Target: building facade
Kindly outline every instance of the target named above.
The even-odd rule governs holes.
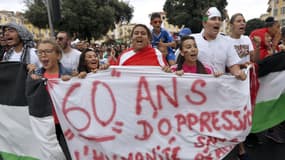
[[[48,29],[44,29],[36,27],[30,23],[30,22],[25,19],[22,13],[18,12],[14,13],[13,11],[9,11],[4,10],[0,11],[0,25],[2,25],[10,22],[14,22],[21,25],[25,26],[34,36],[34,39],[37,40],[47,38],[51,37],[50,36],[50,30]]]
[[[276,20],[280,21],[281,27],[284,27],[285,25],[285,0],[269,0],[268,3],[268,8],[267,12],[269,13],[269,16],[273,16]]]

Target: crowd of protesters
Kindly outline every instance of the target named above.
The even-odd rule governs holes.
[[[17,61],[27,64],[27,69],[33,79],[44,78],[60,78],[64,80],[68,80],[75,76],[81,78],[85,78],[88,73],[96,73],[102,69],[106,69],[111,65],[118,65],[122,66],[129,65],[140,65],[161,66],[165,72],[173,72],[181,77],[185,73],[212,74],[217,77],[226,73],[234,75],[238,80],[245,80],[247,75],[242,69],[251,64],[255,64],[267,57],[285,50],[284,43],[285,29],[280,30],[280,23],[272,17],[265,19],[266,27],[254,30],[249,36],[244,36],[246,25],[245,17],[240,13],[233,15],[230,22],[231,33],[227,36],[220,34],[220,30],[222,22],[220,11],[215,7],[210,7],[203,15],[203,29],[200,33],[192,34],[191,29],[187,28],[183,28],[179,34],[179,40],[177,44],[171,34],[165,29],[161,27],[162,21],[159,13],[155,13],[151,15],[150,23],[154,29],[151,30],[146,26],[142,24],[135,25],[131,33],[131,44],[115,44],[109,45],[91,44],[87,41],[82,40],[72,44],[73,39],[68,32],[64,31],[57,32],[55,39],[41,40],[36,44],[33,40],[32,34],[24,27],[15,23],[9,23],[1,26],[0,45],[0,59],[2,62]],[[285,143],[285,135],[279,135],[285,132],[284,122],[278,126],[268,131],[268,137],[280,143]],[[71,159],[67,148],[60,125],[54,112],[54,116],[57,136],[67,159]],[[236,154],[230,154],[224,159],[231,159],[238,155],[241,160],[250,160],[242,144],[240,144]],[[256,76],[251,83],[258,83]]]

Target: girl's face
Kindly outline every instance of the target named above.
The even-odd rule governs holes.
[[[186,63],[191,64],[195,64],[198,58],[197,55],[198,57],[198,49],[196,44],[194,40],[192,39],[189,39],[185,40],[182,44],[182,46],[181,55],[184,56],[185,60]]]
[[[272,38],[267,32],[265,35],[265,44],[267,47],[271,47]]]
[[[90,51],[86,52],[85,58],[85,62],[87,67],[89,70],[93,70],[97,69],[99,64],[99,60],[96,53],[93,51]]]
[[[232,26],[231,24],[232,30],[232,32],[238,35],[243,35],[245,33],[246,23],[246,22],[243,16],[241,15],[237,15],[239,16],[236,16],[234,20]]]
[[[151,37],[148,37],[148,33],[146,29],[143,27],[139,26],[135,28],[133,32],[132,39],[132,47],[133,47],[135,51],[142,49],[146,47],[150,44],[150,40],[148,39]]]
[[[40,43],[38,46],[37,50],[37,54],[41,63],[46,70],[47,71],[54,71],[54,69],[58,67],[58,63],[61,57],[62,56],[58,53],[56,53],[56,51],[53,45],[48,43]]]

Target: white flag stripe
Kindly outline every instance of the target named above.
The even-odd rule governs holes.
[[[26,156],[35,158],[39,158],[41,160],[65,160],[65,157],[62,151],[56,138],[54,121],[52,116],[40,118],[33,117],[29,115],[28,106],[15,106],[1,105],[0,103],[0,151],[9,153],[21,156]]]
[[[41,118],[30,116],[30,120],[33,132],[38,140],[40,140],[40,148],[42,155],[42,159],[51,160],[64,160],[66,159],[64,154],[58,142],[57,137],[55,133],[55,129],[54,118],[51,116],[49,116]]]
[[[25,107],[21,106],[21,107],[2,105],[0,103],[0,151],[9,152],[7,153],[12,153],[23,156],[29,156],[37,158],[41,158],[41,155],[39,142],[34,135],[30,124],[28,108],[27,106]]]
[[[260,87],[257,96],[256,102],[258,103],[261,102],[278,99],[280,96],[280,95],[284,94],[285,90],[285,86],[283,82],[285,78],[285,71],[281,71],[283,72],[275,72],[271,73],[264,77],[260,78],[259,77]]]

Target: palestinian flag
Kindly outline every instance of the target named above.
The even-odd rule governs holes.
[[[258,72],[259,82],[259,89],[257,94],[256,105],[254,109],[253,124],[251,133],[255,133],[260,132],[270,128],[280,123],[285,120],[285,82],[284,84],[285,76],[285,52],[282,52],[266,58],[258,64],[259,66]]]
[[[53,160],[64,159],[62,151],[56,139],[54,123],[51,111],[51,103],[42,80],[27,80],[27,75],[26,66],[17,62],[7,62],[3,63],[0,63],[0,107],[0,160],[33,160],[38,159]]]

